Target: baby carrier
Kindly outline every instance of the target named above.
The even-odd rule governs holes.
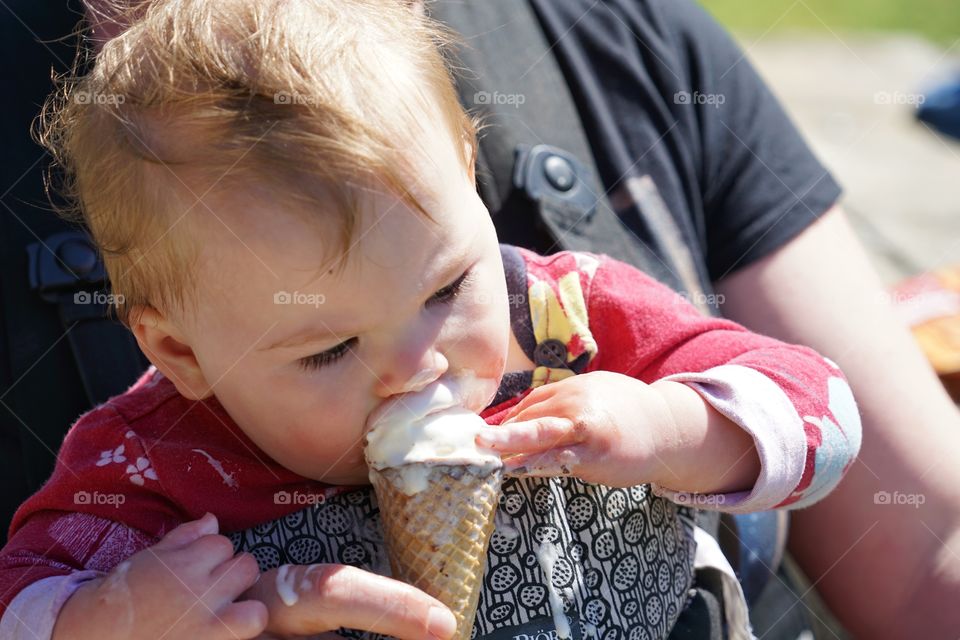
[[[697,302],[705,314],[717,311],[706,303],[711,284],[698,277],[689,250],[664,216],[645,221],[658,243],[645,243],[620,221],[608,199],[573,99],[531,2],[439,2],[430,4],[430,13],[462,34],[468,45],[459,52],[465,69],[457,79],[463,106],[481,111],[487,123],[478,152],[478,190],[490,210],[501,241],[546,253],[576,249],[606,254],[630,263]],[[10,383],[3,391],[2,465],[11,480],[3,513],[8,523],[16,506],[40,486],[52,470],[54,455],[69,425],[83,411],[126,389],[148,365],[129,332],[109,314],[106,272],[86,231],[36,210],[26,225],[16,210],[6,206],[3,219],[6,231],[0,239],[5,278],[0,366]],[[698,524],[716,538],[739,576],[749,603],[776,621],[795,604],[781,579],[773,579],[782,554],[786,513],[764,513],[736,517],[702,511]],[[707,571],[697,572],[694,598],[673,631],[672,638],[723,638],[723,600],[718,578]],[[34,40],[7,38],[8,58],[39,60],[44,71],[20,83],[34,85],[13,93],[34,108],[49,91],[49,67],[70,59],[67,45],[41,46]],[[19,2],[25,12],[42,14],[58,36],[72,29],[74,17],[61,5]],[[39,204],[41,162],[22,176],[35,204]],[[781,620],[770,637],[796,637],[806,624],[796,615],[799,626]],[[30,145],[25,131],[17,131],[21,155],[35,157],[39,151]],[[537,119],[520,121],[511,102],[522,100]]]

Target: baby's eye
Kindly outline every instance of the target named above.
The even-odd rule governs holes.
[[[469,282],[473,271],[467,270],[455,281],[439,290],[435,293],[428,303],[439,303],[444,304],[449,303],[456,299],[461,292]]]
[[[352,338],[328,350],[300,359],[299,363],[302,368],[306,370],[316,370],[326,365],[334,363],[343,357],[357,341],[357,338]]]

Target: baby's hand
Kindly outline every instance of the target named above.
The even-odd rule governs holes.
[[[308,565],[285,565],[265,572],[260,580],[244,595],[264,603],[269,613],[269,622],[262,640],[287,637],[336,638],[340,636],[324,633],[344,627],[371,631],[403,640],[448,639],[456,631],[456,621],[452,613],[438,601],[410,585],[351,566],[328,564]]]
[[[251,554],[235,554],[232,544],[226,537],[217,535],[218,523],[214,515],[206,514],[203,518],[183,524],[171,531],[155,545],[143,550],[117,566],[103,578],[84,584],[69,598],[58,616],[52,640],[114,639],[199,638],[206,640],[234,640],[257,638],[266,627],[268,611],[261,601],[236,601],[259,577],[259,567]]]
[[[477,438],[478,443],[492,448],[504,457],[505,472],[519,475],[538,476],[572,475],[593,483],[623,487],[650,482],[674,484],[667,454],[676,450],[679,437],[670,406],[655,386],[618,373],[596,371],[574,376],[534,389],[508,412],[503,423],[484,430]]]

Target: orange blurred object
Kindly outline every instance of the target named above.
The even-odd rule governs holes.
[[[911,329],[924,352],[955,401],[960,403],[960,264],[907,278],[890,289],[895,308]]]

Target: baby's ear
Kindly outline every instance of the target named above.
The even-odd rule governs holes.
[[[191,400],[200,400],[212,395],[212,389],[204,376],[194,352],[179,329],[159,311],[150,306],[138,306],[130,310],[130,327],[142,351],[161,373],[173,382],[180,394]]]

